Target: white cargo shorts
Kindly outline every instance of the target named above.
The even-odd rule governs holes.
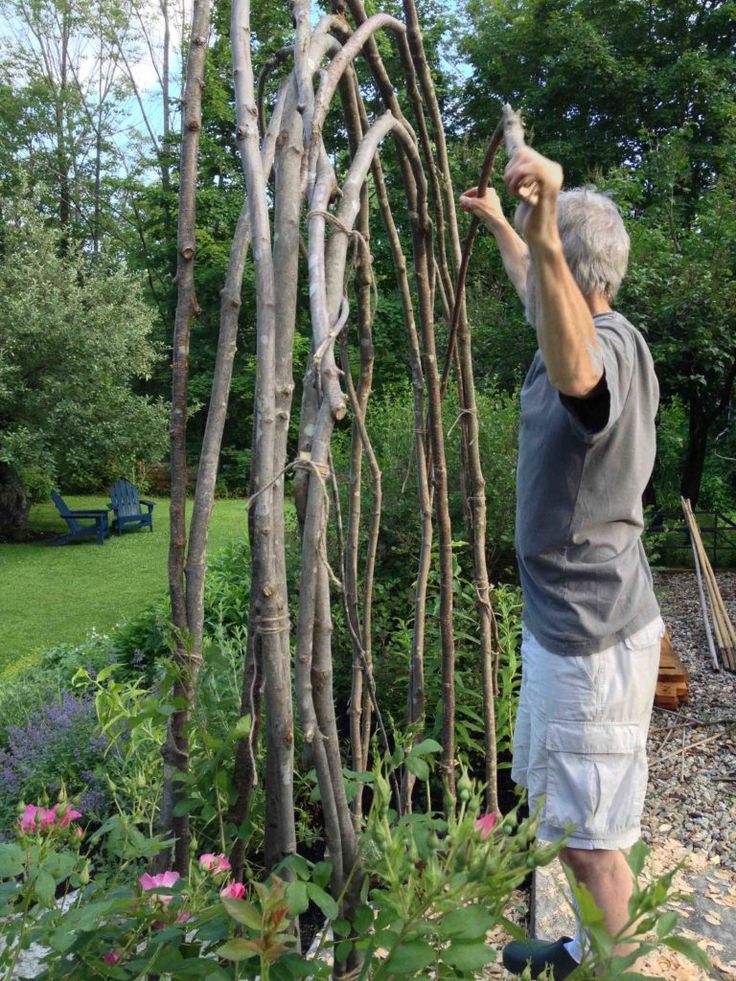
[[[565,835],[569,847],[585,849],[625,849],[638,841],[648,774],[646,746],[658,671],[663,623],[659,617],[630,637],[599,653],[583,656],[560,656],[545,650],[525,627],[522,639],[522,683],[514,740],[512,779],[528,791],[530,814],[541,805],[541,821],[537,836],[544,841],[556,841]]]

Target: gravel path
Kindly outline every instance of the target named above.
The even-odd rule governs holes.
[[[664,619],[669,628],[674,649],[689,673],[689,702],[676,711],[655,709],[648,744],[650,779],[643,825],[643,839],[651,844],[673,838],[689,850],[706,853],[711,864],[736,873],[736,674],[713,669],[707,646],[695,575],[691,571],[655,573],[655,582]],[[730,616],[736,623],[736,573],[717,572],[716,577]]]

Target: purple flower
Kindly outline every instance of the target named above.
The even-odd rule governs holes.
[[[45,791],[51,795],[63,785],[76,796],[87,780],[83,774],[91,775],[103,757],[105,741],[97,727],[93,700],[89,697],[80,697],[63,690],[56,699],[34,708],[22,724],[9,726],[5,732],[5,745],[0,751],[0,825],[7,829],[15,825],[15,813],[19,800],[38,799]],[[86,800],[80,809],[87,812],[94,810]]]

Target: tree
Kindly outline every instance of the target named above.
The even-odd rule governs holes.
[[[148,376],[157,354],[150,341],[151,313],[138,280],[123,269],[107,270],[100,263],[90,267],[81,251],[61,249],[63,232],[45,225],[31,202],[1,201],[2,225],[0,284],[0,458],[25,489],[29,500],[45,496],[54,483],[68,490],[87,490],[119,476],[133,476],[137,463],[158,461],[166,448],[166,405],[135,393],[135,386]]]
[[[692,0],[673,5],[660,0],[644,5],[628,0],[603,3],[599,0],[469,0],[470,29],[460,42],[474,69],[467,85],[466,121],[472,133],[487,131],[497,117],[499,101],[509,98],[522,104],[531,126],[536,148],[562,162],[568,186],[592,180],[613,190],[624,210],[634,244],[629,279],[618,305],[637,325],[646,327],[665,398],[676,394],[688,410],[689,441],[682,466],[682,493],[697,501],[709,432],[728,406],[736,374],[733,344],[733,258],[731,222],[734,194],[733,158],[736,139],[736,63],[733,58],[736,29],[731,3],[721,0],[705,4]]]
[[[534,147],[562,162],[568,183],[575,184],[611,167],[639,160],[653,136],[658,139],[686,124],[691,125],[691,176],[694,183],[704,187],[729,158],[722,137],[732,125],[736,66],[732,55],[736,29],[729,0],[702,3],[695,0],[674,4],[659,0],[644,5],[632,0],[468,0],[470,30],[462,36],[461,47],[473,67],[465,92],[465,117],[472,131],[490,134],[503,101],[518,103],[531,123]]]
[[[688,437],[681,461],[680,492],[696,506],[710,439],[715,429],[723,428],[736,385],[736,185],[732,167],[727,167],[711,189],[683,199],[679,185],[688,173],[687,134],[675,134],[645,158],[639,171],[623,173],[614,183],[620,200],[636,211],[648,197],[651,201],[630,226],[632,237],[632,261],[620,303],[636,312],[637,324],[644,329],[655,360],[663,400],[678,399],[688,412]]]

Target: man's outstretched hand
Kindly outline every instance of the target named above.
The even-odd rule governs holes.
[[[515,152],[505,168],[504,179],[509,192],[521,199],[515,217],[515,226],[530,245],[552,244],[558,242],[557,219],[557,199],[563,182],[563,172],[560,165],[527,146],[522,146]]]
[[[507,224],[498,195],[493,188],[488,187],[483,197],[478,197],[478,188],[474,187],[464,192],[459,200],[460,207],[465,211],[471,213],[492,231],[500,224]]]

